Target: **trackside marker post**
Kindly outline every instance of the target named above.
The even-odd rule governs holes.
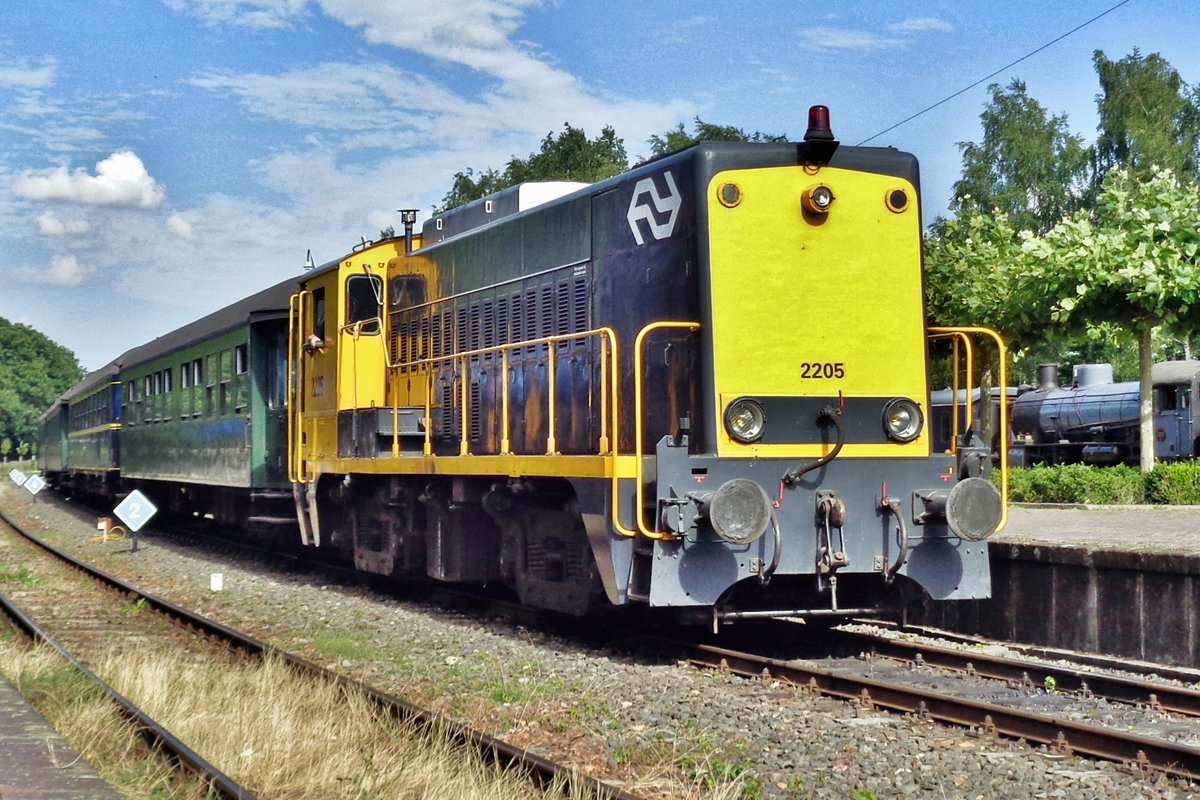
[[[138,532],[157,511],[157,507],[138,490],[134,490],[114,509],[114,513],[126,526],[132,536],[132,544],[131,551],[136,552],[138,548]]]
[[[32,497],[32,502],[36,503],[36,496],[46,485],[45,480],[40,476],[35,474],[23,482],[23,487],[31,493]]]

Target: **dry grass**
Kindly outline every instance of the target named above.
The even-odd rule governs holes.
[[[166,655],[114,655],[98,668],[119,689],[211,762],[263,798],[487,798],[497,800],[536,797],[534,789],[518,776],[481,764],[474,756],[437,737],[423,737],[391,720],[358,694],[343,692],[339,687],[297,676],[278,660],[238,668],[193,663]]]
[[[40,712],[97,771],[125,797],[189,800],[206,796],[198,783],[181,784],[166,760],[149,748],[132,722],[123,717],[106,695],[80,676],[53,651],[47,648],[25,649],[10,642],[0,642],[0,671],[30,699]]]
[[[113,654],[95,668],[111,685],[165,725],[209,761],[262,798],[457,798],[485,800],[515,800],[540,796],[519,774],[483,764],[471,753],[438,736],[423,736],[385,716],[362,697],[331,685],[296,676],[278,660],[230,669],[229,664],[198,664],[170,654]],[[108,698],[76,675],[54,652],[47,649],[28,650],[0,643],[0,669],[70,742],[125,797],[189,800],[206,796],[200,785],[179,785],[164,762],[151,754],[133,725],[122,718]],[[562,798],[561,790],[543,796]]]

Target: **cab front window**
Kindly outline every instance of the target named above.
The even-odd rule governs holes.
[[[380,325],[382,282],[377,276],[361,275],[354,275],[347,278],[345,294],[347,302],[345,320],[346,328],[352,333],[372,335],[380,333]]]

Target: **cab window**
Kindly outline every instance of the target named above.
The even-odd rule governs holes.
[[[390,283],[389,300],[392,310],[396,311],[424,304],[426,300],[426,283],[424,277],[415,275],[406,275],[393,278]]]
[[[324,289],[316,289],[313,294],[313,305],[312,309],[313,321],[312,335],[318,339],[323,341],[325,337],[325,293]]]
[[[380,302],[382,283],[378,277],[366,275],[354,275],[347,278],[345,292],[347,305],[345,319],[347,328],[354,333],[356,323],[364,323],[357,331],[362,334],[377,334],[379,330]]]

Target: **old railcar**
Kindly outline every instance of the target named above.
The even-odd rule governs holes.
[[[113,362],[91,373],[70,389],[44,413],[39,423],[39,465],[51,484],[63,490],[83,495],[108,496],[115,492],[119,476],[120,460],[121,396],[118,364]]]
[[[183,515],[205,515],[230,524],[295,525],[285,461],[287,361],[286,344],[287,304],[295,281],[285,281],[124,354],[120,360],[122,388],[122,477],[126,488],[142,488],[162,509]]]

